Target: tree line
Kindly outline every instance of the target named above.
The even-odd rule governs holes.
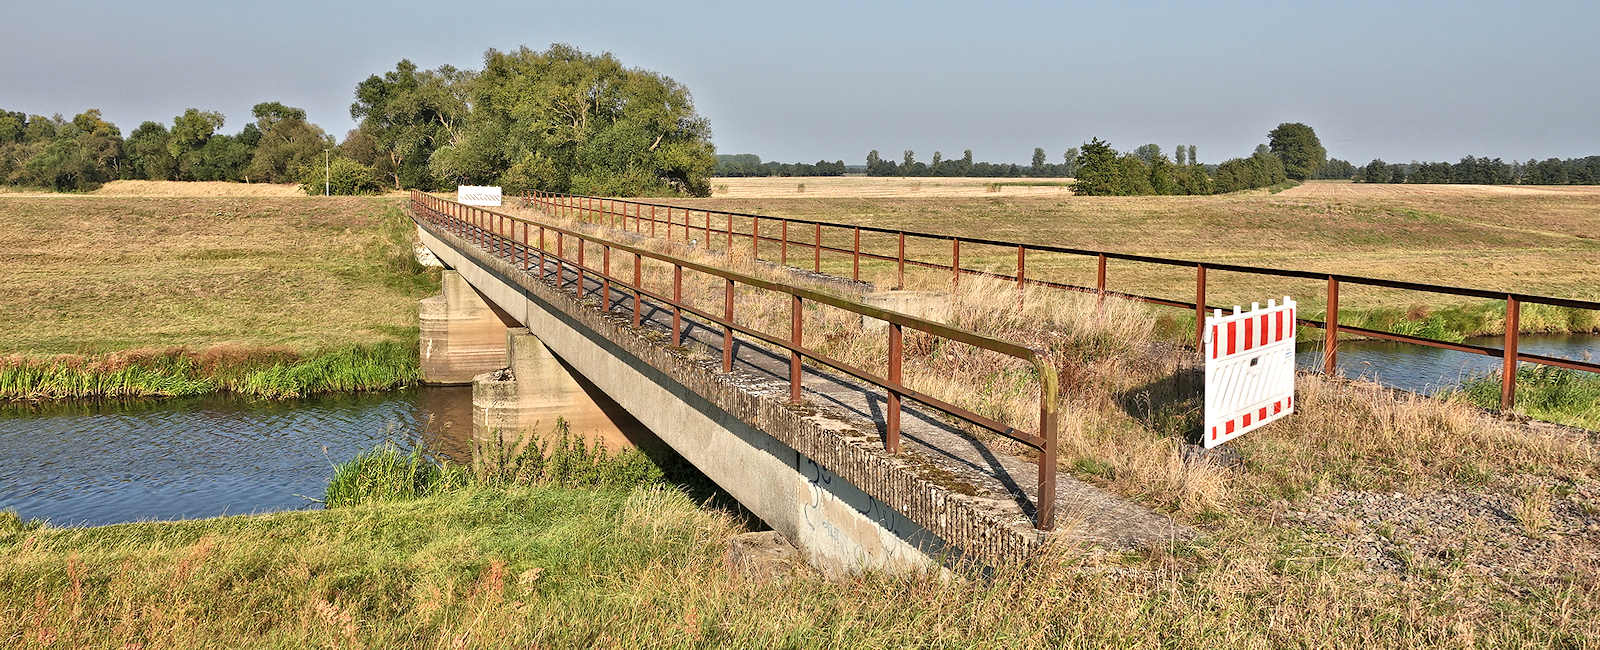
[[[1304,180],[1313,176],[1327,164],[1325,150],[1311,127],[1300,123],[1283,123],[1269,132],[1267,143],[1259,145],[1249,157],[1230,159],[1214,166],[1199,163],[1192,145],[1175,149],[1175,159],[1169,159],[1156,144],[1143,145],[1127,153],[1120,153],[1098,137],[1083,145],[1078,157],[1073,192],[1082,195],[1189,195],[1223,193],[1272,186],[1291,180]]]
[[[1532,158],[1524,162],[1506,162],[1500,158],[1478,157],[1468,155],[1455,164],[1447,162],[1416,162],[1391,164],[1377,158],[1352,174],[1355,181],[1369,183],[1464,184],[1582,185],[1600,184],[1600,156],[1565,159],[1551,158],[1541,161]]]
[[[94,108],[71,119],[0,110],[0,182],[81,192],[115,179],[299,182],[308,193],[321,194],[329,177],[334,193],[352,194],[394,189],[448,190],[459,184],[500,185],[513,194],[533,190],[612,195],[684,194],[707,197],[715,162],[708,121],[695,112],[687,87],[652,71],[626,67],[610,54],[593,55],[561,43],[544,50],[486,51],[482,70],[468,72],[448,65],[426,71],[403,59],[392,70],[357,83],[350,114],[360,124],[339,143],[307,119],[304,110],[273,101],[255,105],[252,121],[236,134],[222,134],[223,114],[191,108],[167,124],[146,121],[126,137]]]
[[[725,177],[752,177],[843,176],[848,170],[843,160],[832,162],[821,160],[815,163],[781,163],[774,161],[763,162],[757,154],[717,154],[714,176]]]
[[[1045,148],[1034,148],[1031,164],[1026,166],[1010,163],[998,163],[975,161],[972,149],[964,149],[962,157],[946,159],[940,151],[935,151],[930,162],[917,161],[914,150],[904,150],[900,162],[884,159],[877,150],[870,151],[866,158],[865,173],[870,176],[934,177],[1069,177],[1075,174],[1078,148],[1070,148],[1064,151],[1062,163],[1050,163]]]
[[[88,109],[69,120],[0,109],[0,179],[9,184],[46,188],[58,191],[86,191],[112,180],[162,180],[294,182],[304,167],[333,145],[333,139],[307,120],[304,111],[275,101],[257,104],[251,112],[256,119],[234,135],[218,133],[225,121],[221,113],[191,108],[173,118],[171,126],[152,121],[144,122],[124,139],[119,127],[103,119],[99,109]]]

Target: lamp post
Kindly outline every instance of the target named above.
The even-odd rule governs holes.
[[[331,196],[331,154],[329,149],[325,149],[325,196]]]

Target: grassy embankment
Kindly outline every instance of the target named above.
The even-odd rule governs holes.
[[[417,375],[415,301],[436,289],[437,280],[412,259],[409,223],[398,200],[387,198],[92,196],[0,196],[0,228],[10,235],[0,258],[8,280],[0,289],[0,298],[9,308],[0,312],[0,399],[180,396],[221,390],[274,398],[321,392],[381,389],[411,382]]]
[[[782,193],[796,179],[739,179],[739,190],[709,199],[673,201],[681,205],[1179,258],[1367,276],[1596,300],[1600,295],[1600,187],[1398,186],[1311,182],[1279,192],[1255,191],[1204,197],[1062,197],[1059,192],[1028,196],[984,195],[951,179],[944,182],[964,191],[904,191],[919,179],[874,179],[869,188],[859,179],[808,179],[804,197]],[[1449,339],[1504,333],[1504,316],[1501,302],[1345,285],[1341,290],[1340,322]],[[1208,274],[1208,303],[1244,304],[1286,294],[1294,296],[1308,316],[1323,317],[1325,283],[1213,271]],[[1193,301],[1194,271],[1141,263],[1112,261],[1108,275],[1109,289]],[[1600,332],[1600,313],[1525,304],[1520,324],[1525,333]],[[1030,253],[1028,276],[1094,285],[1094,258]],[[968,244],[960,250],[964,267],[1010,272],[1015,270],[1016,251]],[[908,257],[949,263],[949,243],[908,241]],[[1175,309],[1157,308],[1165,328],[1176,334],[1192,329],[1193,315]],[[893,263],[863,261],[863,274],[879,282],[893,282]],[[946,273],[908,269],[911,283],[935,286],[949,282]],[[893,253],[893,238],[862,234],[863,249]],[[848,255],[824,254],[824,271],[849,275]],[[849,232],[825,233],[825,244],[850,248]],[[796,248],[790,263],[809,266],[811,251]],[[812,232],[802,229],[790,238],[809,242]],[[778,227],[768,222],[762,233],[778,238]],[[735,229],[749,230],[748,221],[736,221]],[[767,244],[763,253],[777,254],[777,245]]]

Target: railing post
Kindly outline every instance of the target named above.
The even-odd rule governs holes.
[[[604,312],[610,312],[611,283],[610,268],[611,247],[608,245],[603,245],[602,294],[602,308]]]
[[[1097,309],[1103,306],[1106,290],[1106,279],[1107,259],[1106,254],[1102,253],[1098,255],[1097,282]]]
[[[1520,300],[1514,296],[1508,295],[1506,299],[1506,312],[1503,357],[1501,408],[1502,412],[1509,412],[1514,408],[1517,379],[1517,371],[1519,366],[1518,349],[1520,334]]]
[[[1205,354],[1203,345],[1206,322],[1206,290],[1207,286],[1206,275],[1206,268],[1204,264],[1196,264],[1196,300],[1195,313],[1197,321],[1195,328],[1195,335],[1196,349],[1198,353]]]
[[[1054,405],[1047,404],[1041,398],[1041,405],[1039,435],[1045,441],[1039,459],[1038,474],[1039,478],[1038,487],[1039,498],[1036,504],[1036,528],[1047,531],[1054,529],[1054,512],[1056,498],[1057,451],[1057,425]]]
[[[656,206],[651,204],[650,213],[650,220],[651,222],[650,235],[653,239],[656,235],[656,224],[657,220],[656,213]]]
[[[672,242],[672,228],[673,224],[672,215],[672,206],[667,206],[666,211],[666,242]]]
[[[578,249],[577,257],[577,297],[581,301],[586,294],[585,273],[585,261],[586,239],[580,235],[577,241]]]
[[[725,288],[724,319],[726,323],[723,328],[723,355],[722,366],[724,374],[732,371],[733,347],[732,327],[734,316],[733,304],[734,298],[734,283],[732,279],[725,279]]]
[[[529,249],[529,241],[530,237],[529,232],[532,224],[523,221],[522,234],[522,266],[524,271],[531,269],[531,257]]]
[[[952,261],[951,265],[952,271],[952,287],[959,287],[960,273],[960,242],[959,237],[952,237]]]
[[[904,281],[905,259],[905,233],[901,230],[898,234],[897,273],[897,278],[896,289],[903,289],[905,285]]]
[[[853,228],[853,247],[852,251],[853,259],[852,280],[858,282],[860,281],[860,228],[857,226]]]
[[[889,334],[888,351],[888,381],[892,386],[887,389],[886,421],[886,431],[885,440],[886,448],[892,455],[900,452],[900,417],[901,413],[900,394],[896,389],[902,381],[903,333],[901,323],[889,322],[888,327]]]
[[[556,233],[557,239],[557,249],[556,253],[557,261],[556,285],[559,291],[563,282],[565,261],[564,258],[564,233],[558,229]]]
[[[711,212],[706,210],[705,215],[704,240],[704,248],[709,252],[711,249],[710,241],[711,231],[710,223],[711,219]]]
[[[1017,248],[1017,271],[1016,276],[1019,299],[1024,290],[1026,274],[1026,260],[1025,256],[1026,250],[1024,246],[1019,245]]]
[[[753,263],[759,260],[760,224],[760,218],[756,216],[752,216],[752,249]]]
[[[728,213],[726,216],[726,237],[725,254],[731,258],[733,245],[733,227],[732,214]]]
[[[642,282],[642,275],[641,270],[642,260],[642,256],[634,252],[633,279],[633,291],[634,295],[632,321],[634,327],[637,328],[641,326]]]
[[[1331,376],[1337,374],[1337,349],[1339,294],[1339,283],[1335,276],[1329,274],[1327,282],[1327,309],[1325,321],[1324,374]]]
[[[542,280],[546,271],[547,262],[545,253],[546,249],[545,228],[542,224],[539,228],[538,258],[540,270],[537,276]]]
[[[798,295],[791,295],[791,345],[795,349],[791,349],[790,362],[790,402],[794,404],[801,404],[801,381],[802,369],[801,356],[798,350],[802,345],[803,338],[802,333],[802,298]]]
[[[814,253],[814,272],[820,273],[821,232],[821,223],[815,224],[815,231],[814,238],[815,242]]]
[[[674,264],[672,304],[672,331],[671,342],[672,346],[677,347],[681,345],[681,307],[682,295],[681,290],[682,268],[681,264]]]
[[[780,237],[782,241],[780,247],[780,261],[782,266],[787,267],[787,245],[789,241],[787,234],[789,221],[785,219],[781,221]]]

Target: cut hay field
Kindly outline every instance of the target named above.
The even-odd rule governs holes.
[[[720,177],[711,179],[712,198],[747,199],[792,198],[859,198],[1025,196],[1047,196],[1056,197],[1070,195],[1069,178],[1008,178],[934,177],[918,178],[843,176],[839,177]]]
[[[1401,186],[1311,182],[1274,194],[1262,190],[1215,196],[1080,197],[1061,192],[1014,196],[1006,193],[931,197],[906,190],[920,179],[843,179],[833,188],[804,196],[729,196],[671,201],[677,205],[755,213],[1234,264],[1286,268],[1600,300],[1600,187]],[[1502,330],[1497,302],[1348,286],[1342,290],[1341,312],[1383,312],[1378,320],[1424,319],[1441,310],[1470,315],[1464,334],[1495,333]],[[1208,303],[1246,303],[1289,294],[1301,301],[1307,314],[1322,311],[1324,283],[1213,271],[1208,277]],[[1114,261],[1109,267],[1108,288],[1184,300],[1193,300],[1193,270]],[[1055,254],[1029,254],[1028,276],[1092,285],[1095,277],[1093,258]],[[1600,314],[1542,313],[1536,308],[1524,320],[1525,331],[1600,330]],[[1007,272],[1015,270],[1016,250],[965,244],[961,250],[963,266]],[[951,253],[948,242],[926,242],[908,240],[908,256],[947,264]],[[893,254],[894,241],[888,236],[863,235],[862,248]],[[824,270],[849,274],[848,255],[824,255]],[[880,281],[891,277],[892,263],[866,263],[863,272]],[[908,282],[947,283],[948,273],[923,270]],[[870,181],[879,188],[851,196],[846,181]],[[850,247],[847,231],[824,235],[830,245]],[[775,179],[740,179],[781,186]],[[810,231],[790,236],[810,240]]]
[[[0,232],[6,233],[0,252],[0,305],[0,355],[98,354],[135,348],[204,347],[226,344],[248,347],[270,346],[299,351],[410,338],[415,328],[416,300],[429,290],[427,279],[411,270],[409,224],[398,201],[384,198],[240,197],[121,197],[62,195],[41,198],[0,195]]]

